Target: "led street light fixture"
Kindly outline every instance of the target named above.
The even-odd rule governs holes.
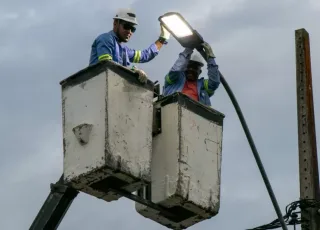
[[[184,19],[182,15],[176,12],[169,12],[159,17],[160,22],[181,45],[186,48],[196,48],[200,46],[200,45],[203,41],[203,39],[199,33],[191,27],[189,23]]]

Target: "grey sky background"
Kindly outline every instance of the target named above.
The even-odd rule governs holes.
[[[16,230],[28,229],[49,193],[49,185],[58,179],[62,171],[61,93],[59,82],[88,65],[91,43],[96,36],[112,29],[112,19],[118,7],[130,7],[135,9],[140,24],[128,46],[138,49],[145,48],[158,38],[160,31],[158,17],[168,11],[179,11],[194,26],[212,46],[217,57],[216,61],[238,99],[257,146],[283,213],[286,205],[299,198],[296,105],[294,29],[307,28],[311,38],[311,47],[316,124],[319,137],[320,81],[320,68],[317,64],[320,60],[320,33],[319,28],[320,2],[316,0],[297,1],[291,0],[258,1],[254,0],[200,0],[196,3],[189,0],[160,1],[148,0],[91,1],[87,0],[26,1],[2,0],[0,4],[0,71],[2,81],[0,95],[2,100],[0,118],[1,127],[0,196],[0,229]],[[234,109],[222,85],[212,99],[212,106],[226,115],[224,128],[221,203],[220,213],[215,217],[189,228],[194,230],[217,229],[229,230],[249,228],[268,223],[277,218],[241,126]],[[58,229],[101,230],[107,229],[132,230],[139,229],[160,230],[166,228],[143,217],[136,213],[133,202],[124,198],[117,202],[108,203],[81,193],[75,200]],[[182,49],[172,37],[169,43],[152,62],[138,66],[146,71],[150,78],[161,82]]]

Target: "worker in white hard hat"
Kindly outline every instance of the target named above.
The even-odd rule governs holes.
[[[161,26],[161,32],[159,38],[147,48],[143,50],[137,50],[129,48],[124,44],[128,42],[135,31],[138,24],[137,20],[136,15],[133,10],[129,9],[119,9],[117,13],[114,18],[113,26],[113,30],[102,34],[97,37],[94,41],[91,48],[91,53],[89,66],[104,60],[111,60],[120,64],[127,67],[132,63],[143,63],[151,61],[155,57],[157,56],[160,50],[170,37],[170,33]],[[132,69],[140,74],[140,81],[144,82],[148,81],[146,75],[142,70],[138,70],[136,67]]]
[[[194,100],[206,105],[211,106],[210,98],[214,93],[220,84],[220,76],[218,66],[215,61],[215,56],[212,49],[208,43],[205,42],[201,45],[206,54],[208,74],[208,79],[200,78],[199,77],[202,72],[202,68],[204,65],[205,61],[199,53],[194,53],[193,49],[187,48],[179,54],[179,57],[169,72],[165,77],[165,81],[163,95],[166,96],[172,94],[176,92],[180,92],[188,96]]]

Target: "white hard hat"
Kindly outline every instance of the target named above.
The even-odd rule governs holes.
[[[126,21],[132,23],[136,25],[138,25],[137,18],[136,20],[136,15],[134,11],[128,8],[121,8],[120,10],[119,8],[115,17],[112,19],[118,19]]]
[[[200,64],[202,67],[204,65],[204,61],[201,55],[197,53],[193,53],[191,56],[190,61],[196,62]]]

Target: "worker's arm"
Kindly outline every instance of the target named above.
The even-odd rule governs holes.
[[[161,25],[160,24],[161,32],[159,38],[155,43],[157,47],[158,50],[160,51],[160,50],[163,46],[163,44],[166,44],[170,37],[171,36],[169,32]]]
[[[204,88],[210,97],[214,94],[215,90],[219,87],[220,83],[220,74],[218,68],[218,66],[215,61],[215,55],[212,50],[211,46],[206,42],[203,42],[201,45],[206,55],[207,64],[208,74],[208,79],[205,79],[204,82]]]
[[[99,61],[108,60],[113,60],[114,46],[113,41],[112,39],[108,37],[106,38],[98,37],[96,41],[96,47],[98,59]]]
[[[204,87],[210,97],[213,95],[215,90],[219,87],[220,83],[220,76],[218,68],[218,66],[215,61],[215,58],[209,58],[207,62],[208,75],[208,79],[205,79],[204,82]]]
[[[148,62],[155,58],[158,54],[160,50],[166,42],[170,37],[170,33],[162,26],[160,26],[161,28],[161,32],[158,40],[156,41],[146,49],[142,50],[136,50],[128,48],[127,48],[129,60],[132,63],[143,63]]]
[[[182,52],[180,53],[178,58],[172,67],[169,72],[165,77],[165,85],[172,84],[176,82],[181,75],[180,73],[186,70],[187,65],[190,59],[192,52],[193,54],[193,49],[187,48]]]
[[[154,57],[158,55],[159,51],[155,43],[154,43],[151,45],[146,49],[142,50],[138,50],[132,49],[127,47],[127,51],[129,60],[131,63],[143,63],[151,61]]]
[[[162,39],[162,42],[160,37],[155,43],[155,44],[159,52],[160,50],[163,46],[164,43]]]

